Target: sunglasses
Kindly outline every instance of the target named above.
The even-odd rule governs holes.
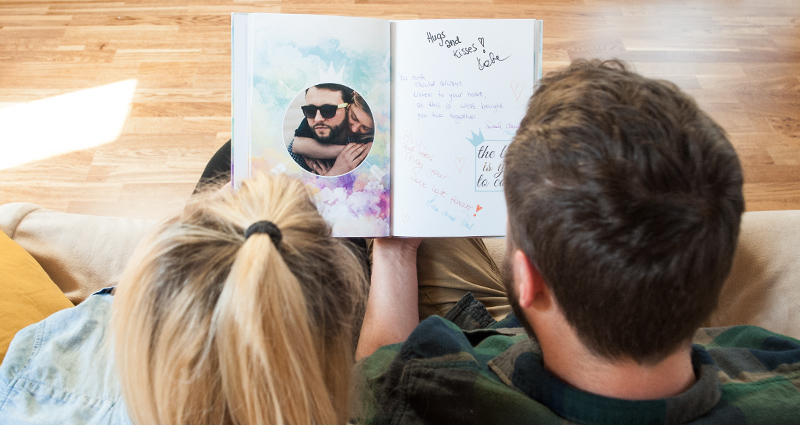
[[[329,119],[334,117],[338,109],[348,106],[348,103],[343,103],[338,105],[326,104],[318,106],[316,105],[307,105],[301,106],[301,108],[305,117],[311,119],[315,118],[318,110],[324,119]]]

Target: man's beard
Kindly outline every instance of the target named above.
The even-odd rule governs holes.
[[[323,137],[318,134],[316,126],[311,127],[313,128],[316,140],[321,143],[335,143],[340,134],[346,129],[347,122],[345,120],[339,125],[335,127],[324,124],[319,125],[329,128],[329,132],[328,136]]]
[[[525,316],[523,311],[519,304],[519,301],[515,286],[513,279],[513,271],[511,263],[511,255],[513,251],[507,248],[501,269],[501,275],[502,281],[507,293],[508,298],[515,316],[529,335],[534,335],[533,329]]]

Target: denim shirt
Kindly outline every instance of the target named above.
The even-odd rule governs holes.
[[[40,322],[29,326],[19,331],[13,340],[0,368],[0,424],[131,424],[122,399],[116,371],[113,364],[112,346],[108,329],[110,321],[112,300],[109,287],[90,297],[78,306],[60,311]]]

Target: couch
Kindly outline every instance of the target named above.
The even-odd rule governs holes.
[[[138,242],[156,222],[151,220],[81,215],[53,211],[28,203],[0,204],[0,229],[6,236],[0,234],[0,271],[4,288],[0,298],[0,360],[4,355],[8,344],[18,328],[42,319],[53,312],[79,303],[96,290],[115,284]],[[732,271],[724,285],[717,309],[707,321],[708,326],[726,326],[740,324],[751,324],[800,339],[800,210],[745,212],[742,222],[742,230]],[[505,247],[503,239],[485,239],[490,254],[498,261],[502,258]],[[20,299],[26,299],[26,307],[20,306]],[[13,296],[6,296],[11,289]]]

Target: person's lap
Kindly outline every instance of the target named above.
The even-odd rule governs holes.
[[[432,315],[444,316],[467,292],[471,292],[476,299],[481,302],[496,321],[506,316],[511,310],[502,280],[500,271],[480,238],[429,238],[423,240],[419,248],[417,259],[419,294],[419,306],[420,320]]]

